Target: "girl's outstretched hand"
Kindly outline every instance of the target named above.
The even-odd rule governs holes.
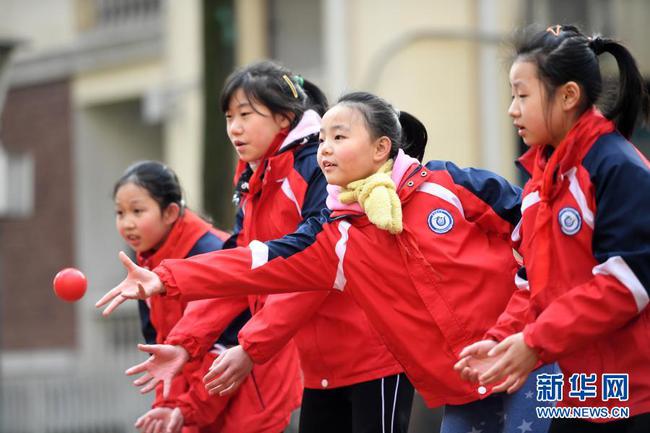
[[[235,346],[221,353],[214,361],[208,372],[204,378],[206,389],[210,395],[217,395],[224,396],[234,393],[241,384],[245,380],[252,370],[254,363],[244,349],[240,346]]]
[[[497,345],[497,342],[492,340],[481,340],[463,348],[459,355],[460,360],[454,365],[454,369],[458,372],[463,380],[473,383],[479,382],[479,376],[488,370],[496,361],[499,357],[489,357],[488,352]]]
[[[493,366],[479,376],[479,381],[483,384],[503,382],[493,388],[493,392],[501,392],[506,391],[511,394],[518,390],[525,382],[530,372],[534,369],[537,364],[539,359],[535,351],[525,343],[523,334],[521,332],[508,337],[494,347],[488,352],[488,356],[500,356],[499,360],[495,362]]]
[[[104,310],[102,314],[106,316],[110,315],[117,307],[127,299],[145,299],[157,293],[164,293],[164,287],[158,276],[153,272],[137,265],[122,251],[119,254],[119,259],[127,270],[127,276],[122,282],[103,296],[95,305],[97,309],[110,302],[110,304]]]
[[[183,426],[184,419],[179,408],[158,407],[150,410],[142,416],[136,421],[135,426],[141,433],[180,433]]]
[[[143,394],[152,391],[161,380],[163,383],[163,398],[167,398],[170,390],[173,377],[180,372],[182,368],[189,359],[189,355],[185,349],[181,346],[177,346],[164,344],[156,345],[150,345],[138,344],[138,349],[143,352],[152,354],[147,360],[126,370],[125,375],[132,375],[144,372],[146,373],[138,378],[132,383],[136,386],[142,386],[139,391]]]

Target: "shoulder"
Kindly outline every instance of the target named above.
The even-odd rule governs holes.
[[[597,186],[606,184],[610,180],[614,178],[626,183],[632,189],[640,183],[646,185],[650,180],[650,169],[647,161],[635,146],[627,140],[618,132],[613,132],[602,136],[590,147],[581,164],[588,172],[593,183]]]
[[[318,140],[318,136],[314,135],[305,138],[309,140],[306,143],[295,148],[294,153],[294,170],[300,174],[305,180],[309,181],[311,178],[320,173],[320,169],[317,162]]]
[[[208,231],[196,242],[190,251],[187,256],[188,257],[213,251],[220,250],[223,248],[224,241],[219,238],[215,232]]]

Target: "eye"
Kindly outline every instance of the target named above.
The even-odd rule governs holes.
[[[324,139],[323,137],[319,137],[318,140],[319,144],[323,144],[324,143]]]
[[[116,210],[115,213],[118,217],[122,217],[124,213],[123,212],[122,210]]]
[[[141,214],[144,210],[142,209],[137,208],[133,210],[133,213],[137,215]]]
[[[338,135],[335,135],[334,139],[337,140],[345,139],[346,137],[340,134],[336,134]]]
[[[242,112],[241,115],[243,117],[245,117],[251,114],[251,112],[247,112],[249,111],[245,112]]]

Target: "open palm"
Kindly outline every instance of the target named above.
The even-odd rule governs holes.
[[[119,254],[119,258],[127,271],[127,276],[122,282],[108,292],[94,305],[99,308],[109,303],[102,313],[105,317],[109,315],[121,304],[127,299],[145,299],[155,294],[163,292],[164,288],[158,276],[153,272],[134,263],[122,250]]]

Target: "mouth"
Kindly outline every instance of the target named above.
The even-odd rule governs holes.
[[[518,124],[514,124],[514,125],[517,130],[518,135],[522,137],[526,130],[527,129],[523,126]]]
[[[130,234],[131,235],[126,235],[126,239],[128,243],[132,244],[136,244],[139,243],[140,239],[140,237],[136,235]]]
[[[245,145],[246,143],[242,141],[236,140],[234,142],[233,140],[233,145],[237,148],[238,148]]]
[[[330,169],[337,166],[333,163],[329,161],[322,161],[322,166],[323,170],[328,169]]]

